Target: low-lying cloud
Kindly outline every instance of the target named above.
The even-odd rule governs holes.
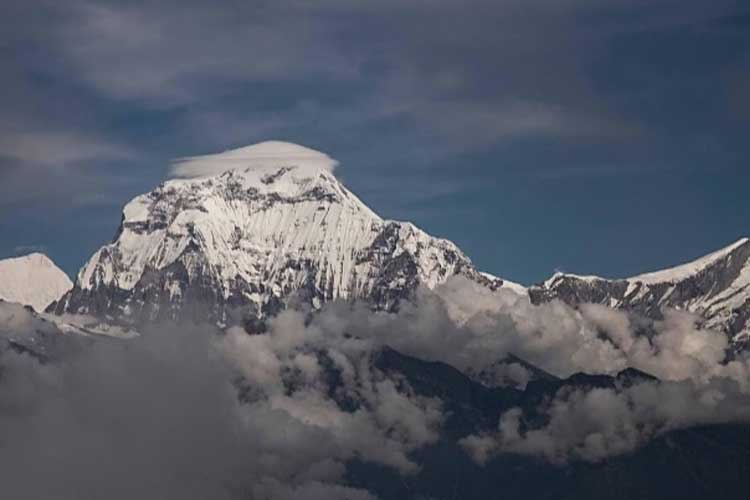
[[[447,416],[442,401],[417,394],[400,375],[380,371],[373,360],[383,345],[425,360],[441,361],[491,385],[524,386],[535,374],[520,362],[499,363],[512,354],[562,378],[577,372],[615,374],[630,366],[660,377],[602,388],[564,386],[536,409],[544,424],[530,424],[519,407],[502,413],[495,428],[463,437],[459,444],[480,465],[501,452],[535,456],[557,464],[574,460],[597,461],[631,451],[663,433],[696,425],[750,421],[748,358],[728,355],[725,335],[697,328],[694,316],[666,310],[662,321],[649,321],[595,305],[574,309],[559,302],[536,306],[508,290],[490,291],[458,277],[434,291],[422,290],[396,313],[375,313],[362,304],[334,303],[315,313],[289,309],[269,321],[267,332],[251,336],[237,326],[220,333],[207,326],[166,324],[145,326],[139,338],[126,340],[63,335],[23,307],[0,303],[0,335],[17,346],[0,355],[0,466],[5,471],[4,491],[15,498],[80,498],[82,494],[105,498],[375,498],[348,483],[347,466],[351,461],[374,463],[406,476],[419,473],[421,465],[413,452],[438,441]],[[74,348],[34,356],[56,336],[71,341]]]
[[[274,321],[268,334],[252,336],[233,328],[219,336],[210,327],[155,325],[144,330],[139,338],[126,340],[67,337],[80,346],[52,363],[35,354],[40,340],[38,327],[53,328],[23,308],[3,302],[4,340],[29,349],[6,349],[0,358],[0,465],[4,472],[3,492],[14,498],[181,498],[284,498],[369,499],[372,495],[345,485],[346,462],[353,459],[378,463],[407,475],[420,470],[408,452],[436,440],[442,415],[439,401],[420,397],[373,368],[367,342],[351,340],[340,345],[304,326],[302,313],[288,311]],[[352,403],[345,411],[336,400]]]
[[[573,460],[598,461],[633,450],[665,432],[698,425],[750,421],[750,364],[747,355],[731,355],[726,334],[699,328],[699,318],[683,311],[665,310],[663,320],[653,321],[595,304],[585,304],[576,310],[558,301],[536,306],[509,290],[491,291],[459,277],[438,288],[435,293],[424,291],[414,304],[405,305],[397,315],[379,315],[366,312],[344,314],[331,307],[312,320],[338,331],[357,331],[401,351],[417,357],[445,362],[488,383],[524,386],[532,374],[520,363],[497,363],[512,354],[562,378],[578,372],[615,375],[631,366],[661,379],[654,381],[645,379],[612,388],[563,388],[536,410],[547,418],[543,427],[529,429],[519,408],[502,414],[496,431],[469,436],[460,442],[479,464],[501,452],[538,456],[557,464]]]
[[[512,408],[500,417],[496,431],[468,436],[460,442],[477,462],[484,463],[498,453],[512,453],[541,457],[554,463],[563,463],[573,460],[597,462],[613,456],[631,452],[651,439],[666,432],[695,426],[750,421],[750,399],[747,394],[740,391],[736,383],[723,379],[717,379],[704,386],[698,386],[688,381],[678,382],[643,381],[628,387],[608,388],[562,389],[540,409],[547,420],[546,425],[530,429],[520,408]]]

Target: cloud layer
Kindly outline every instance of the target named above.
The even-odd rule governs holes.
[[[597,462],[632,451],[657,436],[669,431],[696,426],[737,422],[750,422],[750,397],[732,381],[717,379],[706,385],[696,385],[690,381],[676,382],[640,382],[628,387],[615,388],[562,389],[539,410],[547,422],[539,428],[530,426],[520,408],[511,409],[500,416],[496,432],[468,436],[460,442],[478,463],[484,463],[499,453],[512,453],[539,457],[557,464],[578,460]]]
[[[384,345],[425,360],[443,361],[492,384],[525,385],[533,374],[520,363],[497,365],[511,353],[561,377],[580,371],[613,374],[631,366],[657,374],[663,381],[646,380],[606,387],[564,387],[534,409],[543,422],[531,425],[520,408],[503,412],[495,429],[463,437],[461,445],[481,465],[501,452],[535,456],[554,463],[582,460],[594,462],[631,451],[666,431],[704,424],[750,421],[750,381],[747,357],[728,358],[723,334],[697,329],[694,316],[666,311],[664,321],[650,322],[589,304],[577,311],[559,302],[535,306],[507,289],[493,292],[458,277],[435,291],[424,290],[396,314],[375,313],[362,304],[332,303],[316,314],[290,309],[270,321],[266,333],[251,336],[235,326],[220,335],[207,326],[162,324],[146,327],[138,339],[123,340],[62,336],[23,307],[0,303],[0,336],[26,348],[5,350],[0,357],[3,373],[0,388],[0,465],[8,476],[3,488],[17,498],[79,498],[82,491],[110,498],[300,498],[371,498],[371,494],[347,484],[347,464],[353,460],[376,464],[408,477],[422,468],[414,452],[439,440],[447,415],[441,400],[418,395],[400,375],[381,373],[373,359]],[[52,340],[72,342],[37,356],[29,355]]]
[[[0,356],[0,465],[6,473],[3,490],[15,498],[79,498],[83,495],[106,498],[272,498],[371,499],[371,494],[345,486],[345,463],[355,458],[384,465],[406,475],[420,469],[407,453],[436,439],[442,415],[439,401],[422,398],[380,373],[371,364],[372,349],[364,341],[335,342],[303,324],[304,315],[293,311],[280,315],[266,335],[251,336],[234,329],[219,337],[208,327],[161,325],[146,329],[140,338],[125,341],[102,338],[92,344],[81,337],[67,337],[73,344],[55,363],[44,362],[48,355],[60,355],[61,351],[38,353],[49,335],[61,335],[20,306],[0,302],[1,336],[29,349],[5,349]]]

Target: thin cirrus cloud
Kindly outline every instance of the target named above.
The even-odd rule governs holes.
[[[86,136],[75,132],[55,131],[5,133],[0,136],[0,155],[12,158],[25,163],[48,168],[63,167],[67,165],[98,159],[123,159],[133,156],[133,152],[128,148],[114,144],[101,138]]]
[[[107,5],[84,3],[75,7],[68,23],[58,32],[64,54],[70,59],[72,68],[78,70],[85,81],[101,92],[114,98],[139,100],[156,107],[192,102],[212,93],[211,86],[218,82],[252,80],[280,80],[308,75],[312,73],[333,73],[340,78],[346,71],[346,65],[330,47],[326,47],[318,27],[306,25],[302,20],[294,17],[268,18],[262,12],[242,8],[237,20],[237,12],[197,3],[179,6],[180,14],[174,16],[174,10],[168,6],[128,5]]]
[[[597,33],[572,37],[566,31],[572,15],[535,8],[535,19],[528,19],[515,2],[502,2],[496,6],[477,1],[478,13],[468,13],[464,7],[450,2],[431,13],[410,5],[397,17],[389,9],[362,9],[329,2],[313,9],[291,2],[286,10],[279,7],[218,9],[200,4],[181,5],[179,16],[166,6],[78,4],[56,34],[71,75],[109,97],[158,108],[195,103],[220,96],[243,82],[288,82],[337,80],[339,85],[367,86],[369,96],[354,98],[364,107],[360,120],[365,122],[387,116],[411,116],[440,136],[472,144],[529,134],[604,135],[627,125],[590,97],[596,90],[577,73],[597,54],[584,45],[604,35]],[[539,21],[548,24],[544,44],[534,35]],[[415,31],[412,22],[418,16],[427,16],[424,26]],[[351,25],[339,22],[341,15],[360,20]],[[361,23],[362,10],[371,17]],[[449,23],[450,14],[461,16]],[[383,28],[390,38],[383,39]]]
[[[74,132],[48,131],[5,133],[0,135],[0,205],[9,205],[34,203],[53,204],[62,202],[87,205],[91,199],[99,204],[108,197],[104,194],[113,190],[116,182],[111,171],[102,167],[118,162],[134,160],[139,156],[127,146],[115,144],[103,138]]]
[[[45,6],[55,24],[23,35],[35,44],[48,47],[53,64],[34,68],[65,82],[84,86],[109,101],[138,110],[180,110],[179,119],[169,125],[169,133],[192,142],[198,138],[212,142],[203,147],[220,149],[262,138],[250,136],[261,122],[266,136],[281,136],[290,128],[314,129],[330,135],[359,132],[390,122],[402,122],[422,132],[414,139],[453,153],[528,137],[556,138],[574,142],[597,142],[644,137],[642,118],[623,113],[617,104],[619,96],[606,93],[590,73],[606,60],[607,49],[616,37],[644,30],[685,25],[722,16],[729,8],[722,2],[709,6],[683,2],[637,3],[613,2],[604,6],[597,2],[575,1],[562,8],[546,2],[533,5],[515,0],[489,2],[477,0],[468,8],[464,2],[405,3],[395,12],[390,4],[355,5],[332,1],[310,5],[298,2],[246,5],[233,3],[225,9],[199,2],[121,3],[74,1],[63,10],[51,3]],[[308,111],[296,111],[302,101],[311,102],[321,120],[311,119]],[[631,16],[620,15],[626,6],[635,11]],[[240,115],[233,111],[242,105],[248,110]],[[209,117],[227,116],[226,124]],[[544,25],[544,37],[539,37],[539,27]]]

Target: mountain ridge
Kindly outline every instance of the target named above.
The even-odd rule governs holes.
[[[410,223],[382,219],[332,175],[337,162],[320,151],[275,140],[216,154],[182,159],[173,172],[182,178],[170,179],[126,204],[119,229],[112,242],[100,248],[81,269],[71,290],[48,308],[48,312],[85,314],[108,319],[145,320],[183,317],[186,313],[194,319],[212,321],[222,326],[240,323],[251,325],[280,311],[291,301],[316,309],[333,300],[364,300],[377,309],[393,310],[420,286],[433,288],[458,274],[491,289],[505,287],[537,304],[558,299],[574,307],[587,302],[602,304],[659,320],[665,307],[689,311],[701,315],[705,327],[724,331],[736,347],[750,342],[750,240],[745,238],[696,260],[671,268],[619,279],[561,273],[528,288],[478,270],[471,261],[452,241],[431,236]],[[201,305],[188,312],[182,308],[187,303]]]
[[[305,147],[301,156],[292,145],[274,142],[269,149],[278,148],[278,155],[268,154],[269,146],[262,142],[263,164],[258,164],[258,156],[248,157],[249,167],[233,156],[231,168],[217,175],[168,180],[150,192],[136,197],[124,207],[121,225],[112,243],[99,249],[79,272],[74,288],[49,309],[54,312],[151,319],[180,317],[183,304],[197,302],[208,306],[194,314],[224,324],[231,321],[232,309],[245,308],[251,319],[267,317],[282,308],[284,303],[294,297],[315,308],[333,300],[364,299],[380,309],[390,310],[420,286],[432,288],[458,273],[493,289],[504,286],[504,280],[479,272],[460,249],[448,240],[431,236],[410,223],[381,219],[333,176],[330,169],[317,163],[305,164],[311,150]],[[207,159],[211,169],[215,168],[215,159]],[[193,174],[201,167],[193,165]]]
[[[742,238],[730,245],[687,263],[663,270],[638,275],[628,278],[614,279],[563,273],[556,273],[549,279],[528,289],[530,300],[536,304],[558,299],[573,306],[583,303],[596,303],[619,309],[627,310],[655,319],[661,318],[663,308],[673,308],[694,313],[703,318],[703,326],[725,332],[736,346],[746,345],[750,340],[750,239]]]

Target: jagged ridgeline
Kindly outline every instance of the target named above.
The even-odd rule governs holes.
[[[467,256],[448,240],[433,237],[409,223],[382,219],[354,195],[333,174],[326,155],[304,147],[280,142],[267,142],[199,160],[219,165],[215,174],[166,181],[152,191],[136,197],[124,207],[121,225],[112,243],[100,248],[80,271],[74,287],[49,309],[56,313],[78,313],[129,320],[178,319],[188,313],[224,325],[235,320],[234,312],[242,310],[246,320],[265,317],[280,310],[288,300],[300,300],[316,308],[334,299],[362,299],[381,309],[392,309],[420,285],[434,287],[457,273],[491,288],[512,285],[477,271]]]
[[[225,325],[243,322],[248,325],[274,314],[293,301],[317,308],[332,300],[363,300],[378,309],[392,310],[420,286],[432,288],[458,274],[491,289],[505,287],[538,303],[559,299],[571,305],[592,302],[658,319],[664,307],[691,311],[703,317],[705,327],[726,332],[736,349],[744,346],[750,337],[750,243],[747,238],[702,258],[675,268],[624,279],[614,279],[558,273],[544,283],[528,288],[478,271],[469,259],[453,242],[431,236],[409,223],[382,219],[333,176],[334,160],[322,153],[294,144],[271,141],[219,154],[189,159],[175,170],[184,177],[168,180],[150,192],[136,197],[124,207],[121,224],[113,242],[100,248],[80,270],[73,288],[48,308],[48,312],[84,314],[127,322],[160,319],[195,319]]]
[[[538,303],[558,299],[574,306],[581,303],[596,303],[619,309],[627,310],[654,319],[661,319],[663,308],[669,308],[689,311],[700,315],[704,321],[704,327],[721,331],[727,334],[736,348],[745,347],[750,340],[750,240],[744,238],[731,245],[692,262],[673,268],[623,279],[606,279],[600,277],[558,273],[542,284],[528,289],[531,302]]]

